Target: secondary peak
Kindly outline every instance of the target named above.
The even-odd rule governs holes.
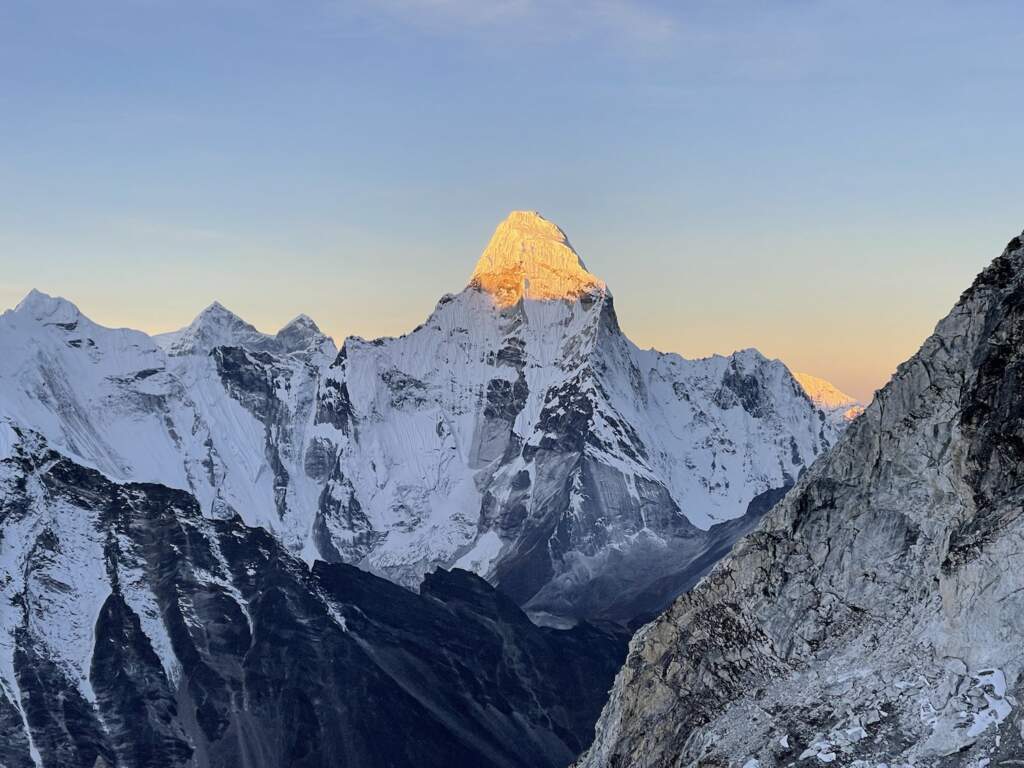
[[[16,307],[14,311],[41,321],[54,323],[76,322],[80,316],[80,312],[74,304],[64,298],[51,296],[33,288]]]

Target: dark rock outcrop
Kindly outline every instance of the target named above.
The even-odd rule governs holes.
[[[584,748],[626,647],[627,635],[621,629],[583,624],[565,632],[533,625],[516,605],[477,576],[460,571],[432,573],[418,595],[349,565],[317,562],[311,570],[263,529],[246,527],[239,518],[207,520],[190,494],[153,484],[118,484],[47,449],[39,437],[25,432],[0,465],[0,540],[4,550],[2,636],[4,674],[0,688],[0,764],[19,767],[33,765],[33,750],[43,766],[198,767],[276,768],[280,766],[565,766]]]

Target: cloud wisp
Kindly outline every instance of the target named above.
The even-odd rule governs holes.
[[[487,36],[512,23],[535,42],[554,42],[570,37],[601,37],[612,43],[623,45],[660,44],[670,41],[678,30],[678,19],[648,3],[636,0],[489,0],[357,0],[343,3],[347,8],[382,14],[394,20],[441,34],[456,36]]]

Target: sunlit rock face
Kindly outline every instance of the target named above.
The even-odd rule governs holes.
[[[582,624],[564,632],[535,626],[516,605],[477,576],[463,571],[431,573],[418,595],[349,565],[316,562],[312,568],[286,551],[268,530],[246,526],[238,517],[210,520],[190,493],[155,484],[118,483],[55,452],[40,435],[0,419],[0,764],[11,768],[123,766],[273,768],[284,766],[338,766],[562,768],[585,746],[626,647],[625,631]]]
[[[795,764],[964,766],[1011,765],[1024,762],[1021,634],[1024,630],[1024,393],[1024,243],[1015,237],[1001,256],[979,276],[914,357],[905,362],[828,455],[808,470],[794,488],[701,584],[637,634],[599,725],[596,741],[579,764],[582,768],[686,766],[786,766]]]
[[[471,284],[490,294],[499,307],[509,307],[523,299],[536,300],[573,300],[590,293],[599,294],[605,291],[605,284],[588,272],[561,229],[535,212],[518,211],[513,213],[498,226],[487,248],[480,258],[471,278]]]
[[[423,324],[400,338],[347,339],[340,350],[303,315],[275,334],[263,334],[216,302],[184,330],[156,337],[94,324],[67,301],[36,294],[0,318],[0,414],[41,433],[55,450],[119,482],[152,482],[191,493],[209,519],[241,519],[273,533],[288,551],[311,563],[316,559],[354,564],[413,589],[435,567],[465,567],[497,585],[537,617],[561,624],[583,618],[631,619],[652,615],[699,578],[832,443],[846,423],[812,400],[783,365],[751,350],[696,361],[635,347],[619,329],[610,290],[586,270],[561,230],[535,213],[515,213],[499,226],[462,292],[443,297]]]

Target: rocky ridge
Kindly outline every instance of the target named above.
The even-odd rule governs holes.
[[[777,766],[826,764],[848,766],[1009,766],[1024,759],[1021,632],[1024,613],[1024,521],[1021,516],[1024,493],[1024,399],[1020,385],[1024,371],[1024,244],[1017,239],[981,274],[914,357],[904,363],[830,453],[812,466],[783,500],[699,586],[638,633],[601,718],[595,743],[577,764],[583,768],[678,766]]]
[[[627,637],[622,630],[582,624],[565,631],[536,627],[513,602],[465,571],[433,572],[417,594],[348,565],[316,562],[312,569],[289,553],[268,530],[246,526],[239,517],[208,519],[189,493],[155,484],[120,484],[53,451],[41,436],[0,420],[0,764],[12,768],[179,767],[267,768],[329,765],[561,767],[588,742],[608,686],[624,654]]]

